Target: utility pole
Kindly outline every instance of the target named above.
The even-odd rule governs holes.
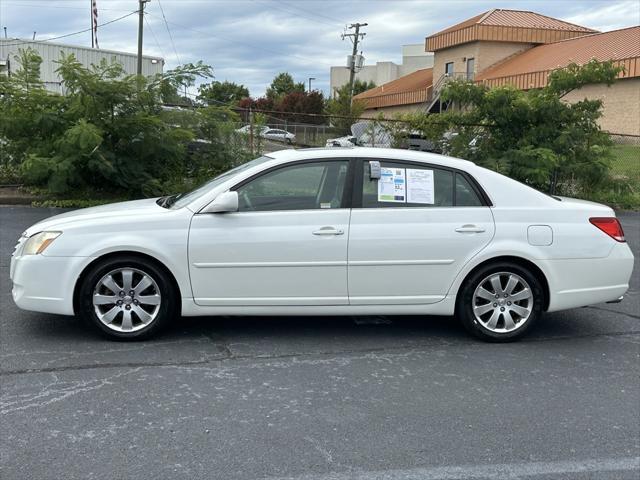
[[[342,37],[343,41],[345,37],[350,37],[353,43],[352,58],[349,66],[350,68],[349,89],[351,97],[353,96],[353,87],[356,70],[356,57],[358,49],[358,44],[361,39],[367,34],[365,33],[360,33],[360,27],[364,27],[368,25],[367,23],[354,23],[349,26],[348,29],[355,29],[355,33],[343,33]]]
[[[91,49],[95,48],[95,31],[94,14],[93,9],[94,5],[93,0],[91,0],[90,6],[90,10],[91,24],[90,22],[91,28]]]
[[[143,38],[144,10],[145,5],[149,0],[138,0],[139,4],[139,11],[138,40],[137,65],[137,74],[142,76],[142,60]]]

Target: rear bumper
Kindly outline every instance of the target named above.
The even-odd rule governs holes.
[[[628,289],[634,265],[634,256],[626,243],[617,243],[608,257],[589,259],[566,259],[545,261],[550,293],[549,312],[608,302],[616,301],[622,297]]]
[[[80,273],[92,259],[91,257],[49,257],[42,255],[27,255],[23,256],[12,257],[10,272],[11,279],[13,283],[12,292],[12,297],[16,305],[21,309],[42,312],[67,315],[74,315],[73,300],[73,293],[76,281]]]

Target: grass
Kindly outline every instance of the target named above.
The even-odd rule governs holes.
[[[640,146],[636,145],[616,145],[611,149],[614,157],[611,168],[611,173],[614,175],[620,175],[625,176],[630,180],[637,182],[640,182]]]

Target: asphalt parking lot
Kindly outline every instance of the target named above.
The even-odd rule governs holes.
[[[18,235],[28,226],[58,210],[3,206],[0,210],[0,479],[305,479],[507,479],[511,478],[636,479],[640,478],[640,288],[638,259],[630,291],[621,304],[606,304],[547,315],[525,341],[501,346],[471,340],[453,319],[436,317],[284,318],[183,318],[161,337],[142,343],[107,342],[75,318],[19,311],[10,299],[9,258]],[[640,254],[640,213],[619,215],[637,259]]]

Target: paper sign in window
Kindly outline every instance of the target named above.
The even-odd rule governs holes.
[[[433,170],[407,169],[406,172],[407,200],[409,203],[428,204],[434,204],[434,177]]]
[[[389,168],[381,167],[380,178],[378,181],[378,202],[393,202],[406,203],[406,182],[405,169],[401,168]]]

